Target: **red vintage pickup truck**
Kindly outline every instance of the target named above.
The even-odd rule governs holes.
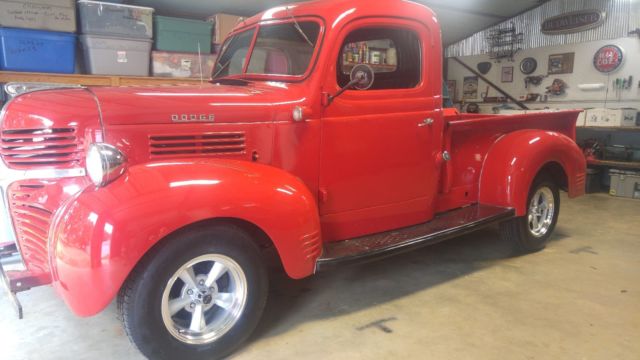
[[[366,261],[427,245],[497,223],[501,235],[522,252],[541,250],[555,227],[560,208],[559,188],[574,197],[584,194],[585,160],[574,141],[577,111],[505,116],[460,114],[442,106],[442,56],[440,28],[433,12],[420,4],[399,0],[371,1],[341,0],[311,2],[274,8],[240,23],[224,43],[210,83],[199,86],[58,89],[27,92],[15,98],[2,109],[1,131],[2,255],[2,281],[15,305],[20,307],[15,294],[39,285],[52,284],[71,310],[79,316],[95,315],[117,297],[127,333],[143,354],[151,358],[209,359],[226,356],[245,341],[260,319],[267,298],[268,280],[264,254],[273,248],[285,272],[296,280],[342,264]]]

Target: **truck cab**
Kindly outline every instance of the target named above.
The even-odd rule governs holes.
[[[224,43],[210,83],[192,86],[52,89],[21,94],[4,107],[0,121],[2,214],[2,282],[19,308],[15,293],[51,283],[73,312],[81,316],[95,315],[117,297],[128,336],[150,358],[216,358],[226,356],[243,343],[259,321],[266,300],[268,284],[265,249],[274,249],[285,272],[296,280],[342,264],[367,261],[424,246],[497,223],[501,234],[522,252],[543,249],[553,231],[559,215],[559,189],[574,197],[584,194],[585,159],[574,142],[577,111],[507,116],[461,114],[443,108],[442,54],[440,29],[434,13],[420,4],[398,0],[377,1],[341,0],[308,2],[272,8],[239,24]]]

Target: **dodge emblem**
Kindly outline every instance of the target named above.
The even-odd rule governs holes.
[[[215,114],[172,114],[171,117],[172,122],[215,122]]]

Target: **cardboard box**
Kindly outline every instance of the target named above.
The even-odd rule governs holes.
[[[605,127],[632,127],[636,126],[636,118],[638,110],[630,108],[616,109],[595,108],[587,110],[586,119],[586,126]]]
[[[610,124],[605,126],[622,127],[636,127],[636,118],[638,111],[637,109],[627,108],[623,108],[621,109],[607,109],[607,122]]]
[[[165,77],[181,77],[200,78],[200,64],[202,64],[202,77],[208,80],[211,76],[212,70],[216,60],[216,56],[209,54],[202,54],[199,60],[198,54],[192,53],[162,52],[160,51],[152,51],[152,67],[154,76]]]
[[[8,1],[4,0],[0,0],[0,27],[20,28],[44,30],[62,32],[76,32],[76,4],[75,0],[32,0],[28,1],[20,0]]]
[[[234,29],[236,25],[244,20],[245,18],[234,15],[220,13],[215,15],[207,19],[214,23],[213,43],[222,43],[230,32]]]
[[[587,126],[586,125],[586,121],[587,109],[583,110],[578,116],[576,124],[576,126],[581,127]]]
[[[607,109],[601,108],[594,108],[586,110],[585,119],[585,126],[591,127],[598,126],[608,126],[606,120]]]

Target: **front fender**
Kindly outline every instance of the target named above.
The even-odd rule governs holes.
[[[190,224],[214,218],[232,218],[247,221],[262,229],[274,243],[287,273],[294,278],[302,278],[313,273],[316,259],[321,252],[319,219],[315,200],[304,184],[297,178],[279,169],[248,162],[211,159],[198,159],[149,163],[133,166],[119,179],[104,188],[88,187],[59,210],[52,225],[51,252],[52,274],[56,288],[74,312],[82,316],[92,315],[100,311],[111,302],[130,272],[147,251],[168,235]]]
[[[535,177],[544,166],[550,163],[556,163],[561,166],[567,177],[568,192],[570,197],[576,197],[584,194],[586,163],[584,156],[574,141],[565,135],[553,131],[535,130],[520,130],[505,135],[498,139],[490,149],[485,158],[480,179],[479,202],[483,204],[515,208],[517,216],[525,216],[527,209],[527,201],[529,190]]]

